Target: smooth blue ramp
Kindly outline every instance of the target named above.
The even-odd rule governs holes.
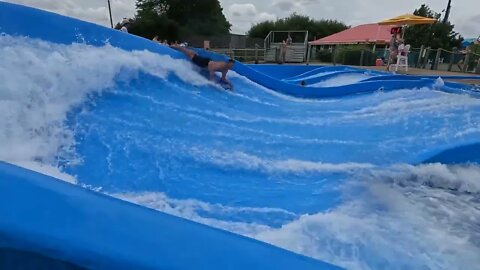
[[[0,252],[4,249],[23,251],[28,254],[22,260],[32,260],[27,252],[56,260],[68,262],[71,267],[84,267],[90,269],[340,269],[340,268],[299,255],[244,237],[148,209],[107,196],[2,162],[0,162]],[[50,261],[43,265],[37,265],[38,268],[48,268]],[[4,260],[0,260],[0,268],[5,269]]]
[[[457,146],[447,149],[442,150],[422,162],[424,163],[433,163],[456,164],[464,164],[475,163],[480,164],[480,143],[472,143],[474,144],[463,145]]]

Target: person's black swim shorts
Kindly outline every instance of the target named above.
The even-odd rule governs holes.
[[[192,62],[198,66],[202,68],[204,68],[208,67],[208,63],[212,60],[211,59],[204,57],[198,56],[200,55],[195,54],[193,58],[192,57]]]

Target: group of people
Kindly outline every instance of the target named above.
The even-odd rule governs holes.
[[[178,41],[173,42],[168,42],[168,40],[161,40],[159,36],[157,34],[152,40],[163,45],[170,46],[175,46],[188,47],[188,43],[187,42],[183,42],[179,43]]]

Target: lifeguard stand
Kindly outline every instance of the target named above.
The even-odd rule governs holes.
[[[398,48],[397,63],[396,61],[395,67],[395,71],[398,71],[399,67],[400,67],[404,68],[407,73],[408,71],[408,56],[410,52],[410,45],[405,45],[401,44]]]

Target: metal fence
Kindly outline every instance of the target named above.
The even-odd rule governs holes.
[[[408,62],[410,67],[425,69],[480,74],[480,54],[472,52],[457,51],[453,51],[442,49],[423,48],[412,48],[408,56]],[[374,51],[367,48],[357,48],[356,49],[339,47],[314,51],[311,59],[326,63],[352,65],[371,66],[377,64],[377,59],[381,59],[385,62],[389,57],[389,53],[388,49],[377,49]]]
[[[371,49],[366,48],[338,47],[331,47],[333,48],[316,50],[312,51],[310,57],[311,61],[318,61],[324,63],[330,63],[334,65],[338,64],[343,65],[370,66],[375,66],[377,58],[382,58],[384,53],[382,50],[374,51]]]
[[[409,66],[417,68],[435,70],[456,72],[473,73],[480,74],[480,54],[462,51],[453,51],[440,48],[440,49],[423,48],[412,48],[409,54]]]
[[[423,50],[422,54],[425,56],[417,62],[421,62],[417,66],[424,68],[429,68],[433,70],[455,71],[471,73],[480,73],[480,54],[469,52],[465,52],[451,51],[442,49],[432,50],[429,47]]]
[[[262,47],[264,43],[264,40],[260,38],[251,38],[247,36],[243,35],[238,35],[230,34],[232,35],[216,36],[212,37],[204,36],[192,36],[183,41],[188,42],[189,46],[204,48],[204,41],[209,41],[209,45],[211,49],[227,48],[232,49],[241,49]]]
[[[212,51],[229,56],[231,58],[241,62],[252,62],[256,63],[263,62],[264,60],[264,52],[265,52],[263,48],[258,48],[254,49],[211,49],[211,52]]]

